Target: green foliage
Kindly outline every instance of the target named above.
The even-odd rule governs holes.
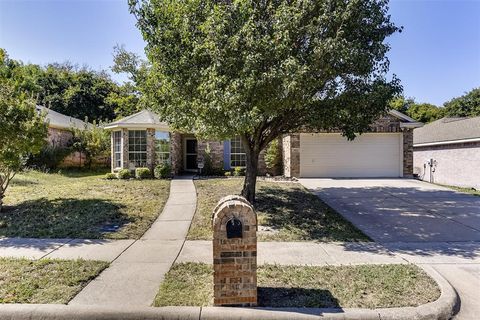
[[[281,166],[281,156],[278,139],[274,139],[268,146],[266,150],[264,158],[266,166],[269,172],[273,174],[277,174]]]
[[[211,149],[209,143],[207,143],[207,145],[203,154],[204,167],[201,171],[202,175],[211,176],[218,176],[223,175],[223,169],[218,167],[215,167],[213,163],[213,159],[211,153]]]
[[[117,179],[117,175],[114,173],[108,172],[110,173],[106,173],[104,178],[108,180],[112,180]]]
[[[164,163],[156,166],[154,170],[154,174],[155,178],[160,179],[165,179],[171,176],[172,169],[170,164],[168,163]]]
[[[41,150],[38,154],[32,155],[31,154],[27,161],[27,166],[44,171],[52,170],[57,169],[60,164],[72,151],[69,147],[63,147],[47,144]]]
[[[86,166],[90,169],[95,158],[102,157],[108,157],[110,153],[110,135],[108,131],[104,130],[101,126],[96,124],[96,122],[93,122],[93,125],[87,125],[83,128],[72,128],[73,139],[72,149],[84,153],[86,157]]]
[[[233,171],[233,175],[236,176],[244,176],[245,174],[245,168],[239,167],[235,167]]]
[[[3,198],[11,180],[20,169],[25,165],[28,155],[39,153],[44,145],[47,135],[47,127],[44,119],[44,115],[38,114],[35,107],[34,101],[26,98],[24,94],[17,94],[12,86],[4,81],[0,80],[0,135],[1,139],[0,148],[0,210],[1,210]]]
[[[117,173],[119,179],[130,179],[131,177],[131,173],[129,169],[121,169],[118,173],[118,175]]]
[[[386,56],[389,46],[384,39],[399,30],[389,19],[387,1],[370,0],[360,1],[337,0],[329,1],[259,1],[255,0],[237,1],[195,0],[175,1],[165,0],[151,1],[129,0],[130,10],[137,17],[139,27],[147,44],[146,51],[151,66],[144,90],[148,101],[159,113],[161,117],[176,129],[194,133],[203,138],[225,138],[240,136],[247,151],[247,176],[242,194],[253,202],[259,152],[279,135],[303,128],[327,129],[338,128],[349,138],[367,130],[370,124],[387,110],[387,102],[402,90],[397,79],[385,80],[389,64]]]
[[[138,102],[138,98],[129,85],[121,86],[113,81],[106,71],[95,71],[85,67],[80,68],[67,62],[62,64],[55,63],[42,67],[38,65],[24,63],[9,58],[5,50],[0,49],[0,79],[10,82],[17,93],[27,92],[29,96],[35,98],[37,104],[46,106],[59,113],[82,119],[99,120],[113,120],[116,116],[115,112],[125,113],[135,109]]]
[[[415,120],[420,122],[427,123],[440,119],[444,116],[444,108],[440,108],[432,104],[426,103],[416,103],[413,98],[406,98],[400,95],[392,99],[389,103],[390,109],[396,110],[401,112],[407,115]]]
[[[229,171],[225,171],[224,174],[226,177],[229,177],[233,174]]]
[[[423,103],[419,104],[415,103],[409,107],[407,114],[409,116],[415,120],[420,122],[427,123],[440,119],[444,116],[444,108],[440,108],[432,104],[427,103]]]
[[[473,117],[480,116],[480,88],[475,88],[469,92],[464,95],[460,97],[455,98],[449,101],[444,104],[445,112],[446,116],[453,117]]]
[[[135,177],[138,179],[148,179],[152,177],[151,172],[149,168],[136,168],[135,171]]]

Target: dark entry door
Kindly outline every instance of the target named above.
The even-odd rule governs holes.
[[[185,165],[186,165],[185,169],[188,170],[197,170],[197,140],[192,138],[193,139],[187,139],[185,140],[186,148],[185,157],[186,161]]]

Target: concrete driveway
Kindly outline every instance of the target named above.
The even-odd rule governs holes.
[[[300,182],[355,225],[374,240],[378,242],[417,242],[480,241],[480,197],[473,196],[412,179],[301,179]]]

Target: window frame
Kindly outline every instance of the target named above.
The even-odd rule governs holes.
[[[156,165],[163,164],[170,164],[171,162],[171,137],[170,132],[166,131],[156,130],[155,133],[155,139],[154,137],[155,145],[155,161]],[[159,150],[161,145],[160,141],[162,141],[163,140],[167,140],[168,150],[169,151],[165,151]],[[167,134],[167,138],[161,138],[157,137],[157,133],[165,133]],[[165,160],[165,155],[167,155],[167,156]]]
[[[146,167],[147,165],[147,161],[148,157],[147,152],[147,130],[136,129],[138,130],[128,130],[128,160],[129,166],[133,163],[135,168]],[[140,160],[136,159],[137,155],[141,155],[144,154],[144,162],[141,158]],[[141,140],[139,139],[144,139],[144,143],[137,143],[137,140]],[[140,137],[136,136],[137,133],[141,133]],[[133,144],[130,142],[133,138]],[[136,149],[144,149],[145,150],[135,150]],[[135,136],[131,137],[131,135],[132,134]],[[131,159],[133,154],[133,160]],[[134,150],[131,149],[132,146]]]
[[[246,167],[246,152],[244,151],[243,144],[240,137],[239,138],[238,136],[231,139],[230,140],[230,158],[229,156],[230,167],[233,168],[237,167],[244,168]],[[244,162],[244,165],[234,165],[234,163],[240,163]],[[238,152],[239,150],[240,149],[244,152]],[[236,160],[232,158],[237,157]],[[233,146],[235,145],[233,144],[239,144],[237,145]]]
[[[123,142],[122,131],[120,130],[116,130],[118,131],[113,131],[112,141],[113,147],[113,161],[114,169],[120,169],[122,168],[123,158]],[[118,144],[118,150],[117,152],[116,148]],[[117,161],[119,165],[117,167]]]

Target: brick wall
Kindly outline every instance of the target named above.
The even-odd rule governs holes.
[[[227,196],[221,200],[215,209],[212,222],[213,232],[214,289],[214,304],[222,306],[232,305],[241,306],[255,306],[257,303],[257,239],[256,235],[257,225],[257,218],[253,207],[243,198],[239,196]],[[229,236],[228,223],[235,220],[241,222],[241,227],[236,229],[236,237]]]
[[[472,143],[466,143],[418,147],[414,147],[413,155],[414,173],[418,175],[420,179],[437,183],[462,187],[472,187],[480,190],[480,142],[474,142]],[[435,171],[430,174],[430,167],[426,164],[433,158],[436,162]]]
[[[48,133],[47,138],[49,144],[56,147],[67,147],[70,143],[73,136],[72,132],[68,130],[49,127],[48,129]]]
[[[408,178],[414,177],[413,176],[414,171],[413,160],[413,129],[409,129],[405,128],[406,129],[403,129],[403,165],[403,177]]]

